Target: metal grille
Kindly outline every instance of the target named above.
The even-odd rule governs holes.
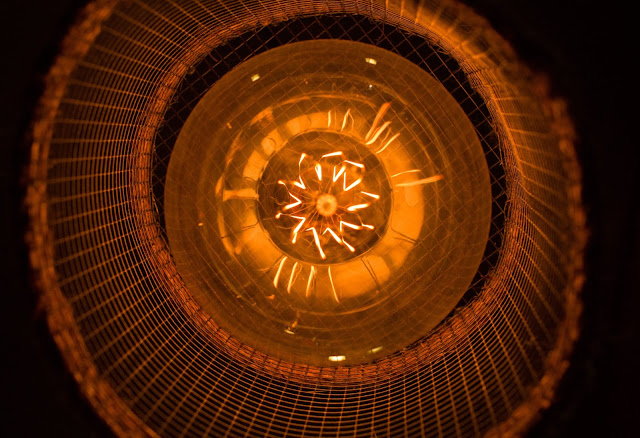
[[[584,226],[579,201],[579,173],[572,149],[571,128],[559,103],[550,102],[504,43],[484,22],[463,6],[448,2],[308,2],[110,1],[93,2],[63,44],[62,53],[52,69],[34,126],[28,203],[31,220],[31,257],[54,338],[87,398],[118,434],[245,436],[464,436],[522,432],[552,395],[576,333]],[[492,173],[493,223],[485,257],[466,297],[451,317],[414,345],[375,362],[355,367],[319,367],[282,363],[234,340],[197,308],[173,266],[162,227],[162,175],[176,135],[196,101],[227,69],[270,47],[315,38],[338,38],[365,42],[391,50],[421,66],[444,84],[474,123]]]

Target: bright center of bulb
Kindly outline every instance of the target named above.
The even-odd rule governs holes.
[[[336,211],[338,207],[338,203],[336,197],[330,194],[321,194],[317,199],[316,204],[316,208],[319,214],[325,217],[332,216]]]

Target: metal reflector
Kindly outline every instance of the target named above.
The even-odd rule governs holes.
[[[523,433],[552,396],[577,333],[584,233],[579,169],[574,156],[571,127],[561,102],[549,99],[543,86],[516,58],[507,44],[467,7],[448,1],[403,2],[99,1],[90,4],[70,32],[49,75],[34,126],[29,191],[31,258],[52,333],[67,364],[92,406],[118,435],[215,436],[473,436]]]

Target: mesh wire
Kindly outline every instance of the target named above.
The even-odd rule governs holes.
[[[521,430],[550,396],[573,338],[579,305],[575,297],[580,285],[581,229],[578,176],[572,150],[570,127],[561,119],[562,107],[541,100],[526,72],[515,62],[508,47],[484,23],[466,9],[447,2],[424,2],[420,7],[392,2],[285,2],[133,1],[98,1],[87,8],[85,16],[67,38],[50,78],[35,125],[28,204],[32,221],[32,259],[53,333],[71,370],[95,408],[119,434],[282,436],[468,436]],[[320,38],[342,38],[378,45],[410,59],[440,80],[469,116],[481,140],[492,176],[493,222],[485,258],[468,293],[455,314],[421,341],[375,363],[357,367],[314,368],[298,364],[283,364],[233,340],[196,309],[171,263],[162,226],[162,188],[167,161],[178,131],[200,96],[226,71],[254,54],[287,42]]]

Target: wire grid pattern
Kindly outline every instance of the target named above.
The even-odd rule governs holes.
[[[508,52],[482,22],[465,10],[446,2],[425,2],[420,8],[365,2],[210,2],[204,0],[175,2],[157,1],[102,2],[88,13],[101,14],[99,29],[69,40],[58,63],[74,66],[52,70],[49,92],[42,106],[51,110],[34,129],[34,156],[31,163],[30,212],[33,224],[33,263],[39,273],[52,329],[66,358],[94,406],[120,434],[133,431],[170,436],[198,435],[265,436],[470,436],[522,427],[523,408],[537,410],[549,396],[540,382],[563,357],[559,342],[573,335],[563,331],[575,318],[575,257],[580,255],[575,218],[575,179],[570,143],[564,142],[518,68],[495,61],[513,62]],[[510,208],[505,226],[491,232],[505,234],[499,261],[483,291],[429,337],[371,367],[395,366],[396,372],[383,379],[338,382],[313,374],[308,379],[261,371],[255,365],[256,353],[248,352],[253,365],[238,359],[245,347],[229,340],[227,345],[201,331],[167,288],[171,283],[157,270],[159,242],[149,242],[140,237],[156,233],[159,214],[153,207],[143,217],[136,209],[136,196],[149,200],[158,181],[151,179],[152,154],[136,146],[139,141],[153,142],[153,135],[136,139],[136,134],[162,132],[172,123],[145,125],[157,91],[191,45],[207,33],[245,35],[245,29],[297,17],[331,14],[358,14],[382,22],[414,30],[448,47],[456,47],[460,56],[476,53],[479,57],[464,67],[495,118],[491,122],[473,96],[460,102],[484,139],[494,135],[491,123],[503,142],[502,157],[496,152],[495,166],[504,166],[510,187],[493,183],[496,197],[506,191]],[[451,72],[449,81],[464,84],[464,74],[454,65],[443,62]],[[252,47],[236,39],[240,60],[250,56]],[[148,179],[130,177],[146,159]],[[89,386],[94,381],[104,383],[114,395],[105,395]],[[439,49],[414,47],[416,52],[438,57]],[[365,33],[362,23],[344,34],[357,41],[357,32]],[[310,19],[319,28],[335,17]],[[134,424],[119,424],[121,412]],[[388,39],[383,36],[374,42],[384,48]],[[98,406],[101,396],[113,406]],[[269,358],[261,357],[267,371]],[[174,96],[177,86],[164,95]]]

